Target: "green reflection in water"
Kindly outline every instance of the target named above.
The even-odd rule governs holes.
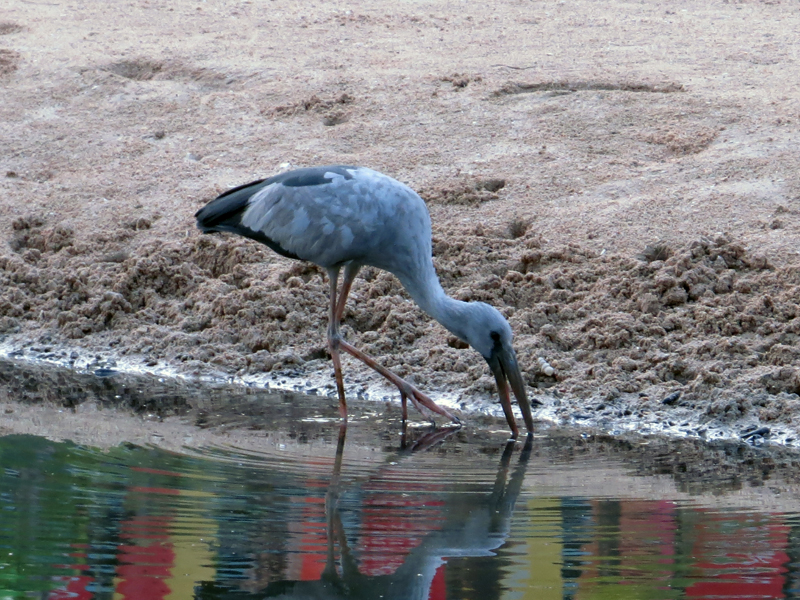
[[[154,448],[123,446],[103,452],[29,436],[0,437],[0,598],[234,599],[276,597],[520,600],[567,598],[792,598],[798,595],[798,515],[727,509],[714,510],[667,498],[645,499],[598,498],[536,486],[545,469],[562,469],[560,464],[531,466],[523,444],[475,449],[453,440],[417,453],[385,450],[376,457],[355,455],[341,467],[334,440],[287,459],[214,450],[198,455],[181,455]]]

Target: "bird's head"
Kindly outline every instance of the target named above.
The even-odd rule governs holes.
[[[484,357],[496,379],[500,400],[504,413],[514,435],[518,435],[518,430],[511,407],[509,386],[514,393],[529,431],[533,431],[533,424],[530,404],[527,398],[525,386],[512,344],[513,335],[510,325],[498,310],[484,303],[477,302],[469,304],[469,315],[465,320],[462,338]]]

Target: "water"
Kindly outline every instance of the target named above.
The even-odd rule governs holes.
[[[611,456],[588,444],[580,452],[549,436],[506,446],[498,435],[475,441],[460,433],[414,431],[405,442],[371,438],[371,432],[352,426],[345,436],[335,425],[321,424],[317,436],[303,440],[265,436],[263,451],[246,451],[230,446],[189,449],[181,453],[129,444],[102,451],[32,436],[9,435],[0,439],[0,598],[231,599],[260,598],[469,599],[632,598],[792,598],[800,596],[800,520],[794,490],[767,490],[771,481],[767,476],[755,487],[731,482],[729,477],[692,478],[692,486],[671,475],[635,474],[646,462]]]
[[[800,456],[793,449],[650,437],[610,437],[587,431],[543,429],[526,442],[506,443],[505,423],[475,418],[461,431],[411,428],[402,436],[397,406],[352,402],[350,427],[340,430],[335,399],[265,393],[261,390],[123,375],[110,369],[82,372],[0,360],[0,431],[40,434],[0,436],[0,598],[161,599],[331,598],[429,600],[588,598],[792,598],[800,596]],[[82,444],[52,442],[39,435],[82,440]]]

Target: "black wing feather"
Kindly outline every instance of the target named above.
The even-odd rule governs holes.
[[[352,176],[348,170],[356,167],[334,165],[329,166],[302,168],[239,186],[225,192],[212,201],[196,213],[197,226],[203,233],[222,232],[231,232],[263,243],[276,252],[288,258],[299,259],[297,255],[284,249],[276,242],[259,231],[255,231],[241,225],[241,217],[248,205],[249,199],[261,189],[276,182],[287,187],[301,187],[323,185],[330,182],[330,178],[326,178],[324,174],[332,172],[351,180]]]
[[[203,233],[224,232],[231,232],[254,240],[264,244],[279,254],[288,258],[299,259],[297,255],[284,249],[276,242],[259,231],[256,231],[241,225],[241,217],[248,204],[249,199],[261,189],[273,182],[268,179],[255,181],[232,189],[225,192],[198,211],[195,215],[198,227]]]

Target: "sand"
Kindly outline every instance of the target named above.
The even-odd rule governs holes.
[[[319,268],[279,257],[261,245],[231,236],[201,236],[194,226],[193,212],[227,188],[296,167],[335,163],[367,165],[408,183],[426,199],[434,223],[434,259],[445,290],[459,299],[489,301],[509,318],[530,393],[553,420],[607,424],[649,422],[704,435],[711,430],[790,443],[800,440],[800,245],[800,175],[797,168],[797,125],[800,114],[799,14],[789,1],[570,2],[339,2],[136,0],[127,3],[7,0],[0,13],[0,342],[20,355],[56,358],[64,363],[109,361],[200,376],[317,381],[333,388],[325,343],[327,283]],[[466,413],[496,409],[494,382],[483,360],[420,311],[392,275],[367,268],[354,287],[344,321],[346,338],[438,398],[451,398]],[[349,393],[382,397],[389,393],[367,369],[349,360],[345,364]]]

